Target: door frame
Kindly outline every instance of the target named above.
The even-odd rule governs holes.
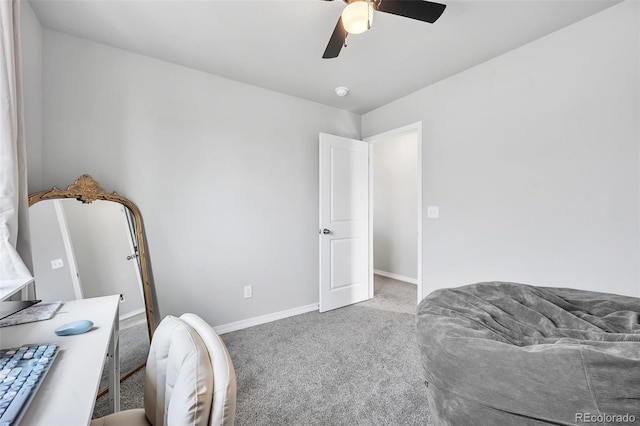
[[[417,236],[417,304],[421,301],[423,297],[423,205],[423,185],[422,120],[414,123],[374,135],[362,140],[369,143],[370,172],[369,177],[369,237],[370,241],[369,248],[369,296],[372,298],[374,293],[373,280],[374,271],[373,258],[373,166],[371,162],[374,144],[408,134],[415,134],[417,138],[417,207],[418,211]]]
[[[53,205],[59,227],[61,237],[64,247],[70,278],[76,299],[78,300],[84,298],[82,286],[74,250],[73,243],[71,240],[68,223],[62,199],[53,199]]]

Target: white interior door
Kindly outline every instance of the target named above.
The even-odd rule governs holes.
[[[369,143],[321,133],[320,138],[320,192],[320,207],[319,218],[320,236],[320,279],[319,310],[322,312],[366,300],[372,297],[372,284],[369,272],[370,253],[369,214]]]
[[[140,261],[136,240],[133,213],[125,206],[121,205],[120,210],[122,214],[123,222],[124,226],[122,228],[125,234],[125,238],[129,245],[128,244],[130,254],[125,258],[133,269],[133,275],[136,279],[140,299],[138,305],[131,307],[131,311],[125,315],[120,315],[121,319],[124,319],[134,315],[144,313],[144,299],[143,286]]]
[[[89,204],[80,203],[73,199],[66,199],[65,204],[65,213],[68,219],[69,231],[74,247],[85,298],[116,294],[121,294],[123,298],[119,308],[120,320],[144,311],[144,304],[140,287],[140,274],[135,265],[136,260],[126,258],[131,255],[129,228],[123,216],[122,205],[113,201],[97,200]]]

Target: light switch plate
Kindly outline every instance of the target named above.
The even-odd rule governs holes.
[[[64,264],[62,259],[53,259],[55,260],[51,260],[51,268],[55,270],[56,269],[58,269],[64,267]]]
[[[436,219],[440,218],[439,217],[439,206],[428,206],[427,209],[427,218]]]

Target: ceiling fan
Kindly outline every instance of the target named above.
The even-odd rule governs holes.
[[[383,12],[431,23],[433,23],[441,16],[447,5],[421,0],[344,0],[347,4],[341,15],[333,32],[322,58],[334,58],[338,56],[345,43],[348,34],[357,34],[362,33],[370,29],[373,18],[373,11]]]

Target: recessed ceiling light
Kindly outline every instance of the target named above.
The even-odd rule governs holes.
[[[349,93],[349,89],[347,87],[341,86],[342,87],[337,87],[335,90],[336,94],[340,97],[344,97],[345,96]]]

